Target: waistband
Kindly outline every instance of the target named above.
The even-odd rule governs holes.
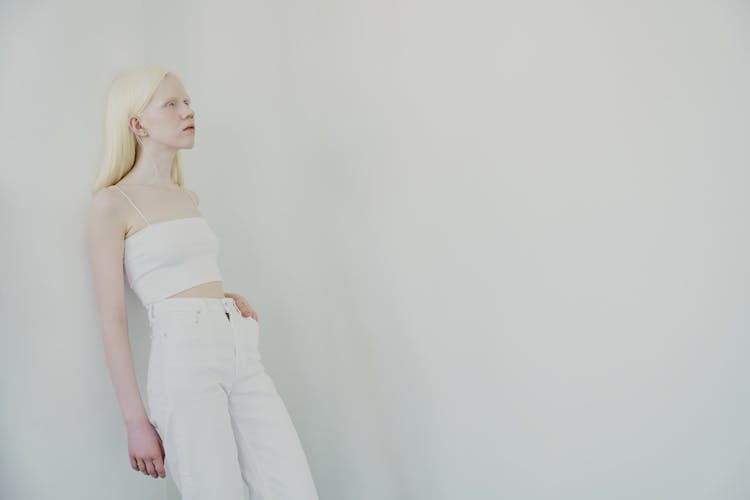
[[[149,320],[154,319],[159,313],[167,311],[183,310],[194,311],[207,312],[212,310],[221,312],[240,311],[233,298],[229,297],[220,298],[206,297],[174,297],[172,298],[166,298],[152,303],[147,306],[148,316]]]

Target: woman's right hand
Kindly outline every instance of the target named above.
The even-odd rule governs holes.
[[[127,427],[128,441],[128,450],[132,468],[154,478],[160,477],[165,478],[164,459],[165,455],[160,436],[149,420],[145,419]]]

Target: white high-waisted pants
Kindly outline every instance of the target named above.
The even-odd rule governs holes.
[[[264,369],[258,349],[259,325],[253,318],[243,318],[233,299],[180,297],[161,300],[148,306],[151,337],[147,379],[147,399],[149,419],[161,437],[165,453],[165,469],[174,481],[184,500],[244,500],[246,484],[252,500],[318,500],[317,494],[304,451],[286,408],[271,379]]]

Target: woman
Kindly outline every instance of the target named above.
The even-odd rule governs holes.
[[[264,369],[258,349],[258,316],[240,295],[224,292],[218,262],[219,241],[198,209],[199,199],[194,192],[184,187],[179,149],[194,147],[195,120],[186,91],[177,76],[161,68],[148,66],[125,73],[115,80],[108,95],[103,166],[93,190],[88,229],[89,250],[108,366],[126,426],[131,467],[155,478],[171,475],[183,499],[241,500],[247,484],[253,500],[318,499],[306,457],[284,404]],[[129,284],[148,311],[151,339],[147,378],[147,413],[138,391],[129,345],[124,294],[123,270]]]

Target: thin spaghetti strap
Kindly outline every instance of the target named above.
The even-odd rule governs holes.
[[[140,215],[143,218],[147,225],[150,225],[150,223],[146,217],[145,217],[141,211],[133,202],[130,198],[119,186],[115,185],[112,185],[120,191]]]
[[[196,207],[196,208],[198,207],[196,202],[195,201],[192,196],[186,188],[184,188],[182,189],[186,192],[184,193],[189,197],[192,202]]]

